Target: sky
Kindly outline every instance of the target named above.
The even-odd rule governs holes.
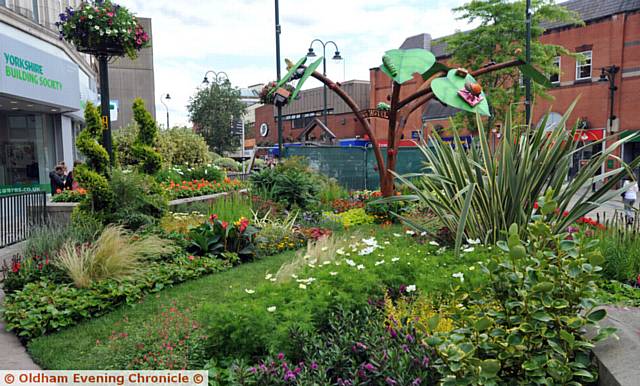
[[[138,16],[152,18],[152,41],[154,53],[156,109],[159,122],[164,122],[165,108],[160,102],[160,97],[170,93],[171,99],[168,103],[171,125],[190,125],[186,106],[208,70],[225,72],[234,86],[243,87],[276,79],[275,38],[275,15],[274,0],[119,0],[120,4],[127,7]],[[337,62],[327,59],[327,75],[337,81],[356,79],[369,80],[369,68],[380,66],[383,51],[399,47],[407,37],[425,32],[436,38],[473,27],[462,21],[457,21],[451,9],[464,3],[464,0],[326,0],[322,1],[294,0],[280,0],[281,57],[295,60],[305,55],[313,38],[336,42],[344,60]],[[321,84],[312,78],[304,87],[316,87]],[[334,51],[333,46],[327,46],[327,58],[332,58]],[[321,46],[315,44],[316,53],[321,52]]]

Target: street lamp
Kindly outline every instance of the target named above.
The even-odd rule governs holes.
[[[170,127],[169,118],[169,110],[167,105],[164,100],[170,100],[171,98],[169,93],[168,93],[163,97],[161,97],[161,102],[164,106],[166,110],[166,121],[167,127],[166,125],[167,131]]]
[[[208,78],[208,74],[213,74],[212,80],[217,84],[221,84],[225,82],[225,81],[229,81],[229,77],[226,73],[222,71],[218,72],[212,71],[214,70],[210,70],[205,73],[202,83],[207,85],[210,83]]]
[[[613,122],[616,118],[614,111],[614,97],[617,87],[615,84],[615,78],[616,74],[620,71],[620,67],[615,65],[610,65],[612,66],[602,67],[599,82],[609,82],[609,117],[608,119],[609,123],[608,127],[609,131],[613,131]]]
[[[326,47],[331,44],[335,47],[335,51],[334,55],[332,59],[338,61],[343,59],[340,54],[339,49],[337,45],[334,41],[330,41],[324,42],[319,39],[314,39],[310,44],[307,54],[307,57],[315,57],[316,55],[313,48],[313,44],[317,42],[322,45],[323,53],[323,75],[326,76]],[[323,116],[324,124],[327,125],[327,87],[325,83],[323,86],[323,101],[324,99]]]

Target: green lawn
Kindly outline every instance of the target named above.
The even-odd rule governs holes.
[[[181,310],[189,309],[191,317],[199,322],[207,323],[212,311],[216,314],[228,310],[245,310],[249,307],[261,307],[266,298],[285,313],[289,296],[278,297],[280,293],[275,287],[273,294],[265,277],[266,272],[275,273],[282,264],[289,261],[295,256],[295,252],[290,251],[285,253],[242,265],[225,272],[208,276],[167,289],[157,294],[150,295],[138,304],[121,308],[102,317],[82,323],[74,327],[33,340],[28,344],[28,349],[36,362],[46,369],[106,369],[112,367],[107,358],[120,355],[109,351],[108,345],[96,342],[106,342],[116,334],[127,334],[130,338],[144,336],[149,325],[162,323],[167,308],[175,306]],[[458,279],[452,279],[452,272],[465,272],[465,283],[472,285],[479,280],[476,262],[485,258],[487,252],[464,253],[457,258],[450,250],[443,254],[436,253],[437,247],[426,244],[419,244],[405,234],[400,226],[382,227],[375,225],[360,227],[354,231],[356,237],[347,232],[343,236],[356,241],[364,237],[374,236],[385,247],[368,256],[359,256],[355,254],[352,258],[367,265],[368,269],[360,271],[343,264],[339,267],[318,268],[318,282],[312,285],[332,285],[330,280],[339,280],[335,283],[345,290],[346,300],[366,296],[369,287],[384,277],[386,282],[417,284],[420,291],[431,292],[445,291]],[[337,276],[329,276],[328,270],[338,270],[342,272]],[[386,259],[385,265],[372,264],[380,259]],[[254,294],[245,293],[245,289],[256,289]],[[408,283],[402,278],[413,278]]]

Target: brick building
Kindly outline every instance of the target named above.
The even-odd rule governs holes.
[[[350,138],[355,139],[364,137],[364,129],[356,120],[350,109],[342,100],[329,90],[327,101],[327,125],[324,124],[323,114],[323,87],[319,87],[300,91],[299,98],[282,108],[283,126],[283,138],[285,143],[298,143],[309,142],[325,144],[338,144],[340,139]],[[256,142],[258,146],[268,146],[278,144],[277,133],[276,108],[272,105],[264,105],[255,110]],[[356,102],[364,108],[369,107],[369,91],[370,87],[368,81],[351,80],[342,83],[342,88],[353,97]]]

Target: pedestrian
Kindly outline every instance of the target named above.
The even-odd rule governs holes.
[[[49,174],[51,189],[51,195],[55,195],[63,191],[65,187],[64,171],[64,167],[61,165],[56,165],[53,171],[52,170]]]
[[[634,221],[635,216],[635,212],[634,205],[637,198],[638,186],[636,182],[626,179],[623,184],[624,192],[622,195],[623,199],[625,214],[626,221],[627,225],[631,225]]]
[[[77,182],[74,177],[74,171],[78,165],[82,164],[82,162],[78,160],[75,160],[73,165],[73,169],[68,173],[65,182],[65,189],[70,190],[77,190],[79,186]]]

